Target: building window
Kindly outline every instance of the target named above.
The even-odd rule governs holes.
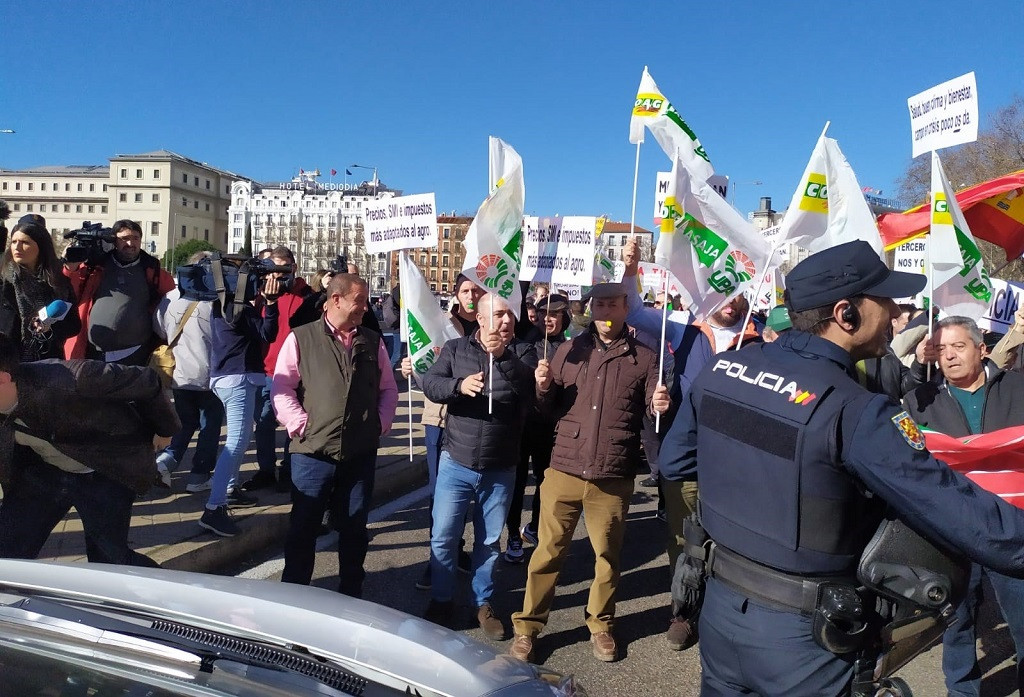
[[[230,195],[230,184],[229,184],[227,185],[226,186],[226,194]]]
[[[197,209],[199,208],[199,202],[198,200],[194,200],[194,208]]]
[[[187,184],[188,182],[188,177],[187,173],[183,173],[182,175],[182,179],[183,183]],[[184,235],[184,231],[183,229],[183,233]]]
[[[210,230],[206,229],[204,231],[204,239],[207,241],[209,241],[209,231]]]
[[[51,207],[51,212],[57,212],[58,210],[58,205],[56,204],[52,204]]]
[[[107,184],[103,184],[102,189],[103,192],[107,192],[108,188],[108,186]]]
[[[159,233],[159,222],[151,222],[151,227],[150,234],[153,236],[157,236]]]
[[[182,205],[183,207],[187,207],[187,198],[183,196],[182,199]]]
[[[426,256],[425,254],[421,254],[419,258],[419,264],[425,266],[426,264]]]
[[[88,205],[87,209],[89,213],[93,213],[94,211],[94,205]]]
[[[7,183],[6,181],[2,183],[2,190],[8,190],[8,181]]]
[[[119,202],[123,202],[121,203],[127,202],[127,196],[126,192],[121,192],[119,195]]]
[[[64,204],[63,207],[63,212],[70,212],[70,205],[68,204]]]
[[[430,285],[430,289],[432,292],[436,292],[436,283],[431,283]]]
[[[205,188],[208,190],[212,189],[211,188],[211,184],[210,180],[206,180],[205,183]]]
[[[76,212],[82,212],[82,206],[80,205],[76,205]]]
[[[16,191],[21,189],[21,185],[20,182],[15,182],[15,189]]]
[[[136,172],[136,179],[142,179],[143,177],[143,170],[141,169],[137,169]]]
[[[233,228],[233,237],[236,238],[241,238],[242,236],[242,228],[240,227],[237,227]]]
[[[194,185],[197,186],[199,185],[199,180],[198,176],[194,176]]]
[[[437,266],[437,262],[438,258],[436,254],[432,255],[431,256],[431,260],[430,262],[431,266]]]
[[[94,183],[90,183],[89,186],[89,190],[90,192],[94,192],[95,190],[95,185]]]
[[[35,185],[31,182],[30,181],[27,185],[27,189],[28,191],[32,191],[34,186]]]
[[[205,204],[205,209],[207,212],[210,211],[210,204],[208,203]]]
[[[20,211],[20,204],[18,203],[14,203],[13,206],[13,210],[18,211]]]
[[[183,225],[181,227],[181,236],[182,238],[186,237],[186,227],[187,226]]]
[[[161,175],[161,171],[158,169],[154,169],[153,172],[153,178],[156,179],[160,179]]]
[[[47,184],[44,182],[42,184],[41,182],[40,190],[45,192]]]
[[[82,190],[83,192],[83,186],[80,182],[78,185],[77,183],[77,191],[81,192]]]
[[[108,209],[109,208],[105,205],[102,205],[101,208],[101,213],[107,213]]]
[[[446,267],[449,266],[449,256],[447,255],[443,255],[442,260],[442,265]]]
[[[614,261],[615,259],[615,249],[608,248],[608,256],[609,260]]]
[[[447,269],[443,269],[442,272],[442,280],[446,282],[449,278],[449,270]]]
[[[134,197],[135,202],[137,203],[141,203],[143,199],[143,197],[142,193],[136,193]]]
[[[443,230],[443,238],[445,239],[449,239],[450,237],[451,228],[449,227],[444,227]]]
[[[70,183],[65,183],[64,188],[65,191],[68,192],[70,191]],[[106,185],[104,185],[104,191],[106,191]]]
[[[451,244],[447,241],[443,242],[443,247],[442,251],[446,251],[444,252],[450,251],[449,244]]]
[[[120,168],[120,177],[123,178],[127,178],[127,170],[126,168],[122,168],[121,170]]]
[[[157,203],[159,202],[160,198],[160,197],[159,193],[153,193],[152,196],[152,202]]]
[[[33,211],[33,204],[30,203],[26,205],[26,211],[31,212]]]

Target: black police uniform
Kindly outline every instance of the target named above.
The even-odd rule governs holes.
[[[886,503],[893,507],[908,525],[934,541],[959,549],[980,563],[1014,575],[1024,574],[1024,513],[983,490],[924,451],[922,437],[901,407],[885,396],[869,393],[857,383],[850,354],[824,338],[793,330],[773,342],[715,356],[695,382],[663,444],[663,453],[671,453],[683,471],[697,469],[703,526],[719,547],[723,565],[730,556],[746,564],[746,575],[718,573],[713,561],[699,626],[704,695],[841,695],[849,691],[855,655],[838,656],[817,645],[812,635],[813,598],[773,598],[769,577],[780,572],[788,576],[852,580],[860,554],[881,520]],[[763,593],[757,591],[761,579],[765,580]]]

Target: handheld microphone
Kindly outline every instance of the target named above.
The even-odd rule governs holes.
[[[64,319],[71,307],[71,304],[62,300],[54,300],[45,307],[39,310],[37,317],[44,328],[48,328],[57,321]]]

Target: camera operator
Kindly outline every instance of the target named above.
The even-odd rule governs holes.
[[[66,260],[64,272],[69,279],[79,303],[78,309],[82,324],[81,331],[66,342],[65,351],[67,358],[90,358],[127,365],[147,365],[153,349],[161,342],[152,329],[153,315],[160,299],[175,287],[173,276],[161,268],[159,260],[142,250],[142,231],[139,224],[130,220],[119,220],[112,226],[113,251],[100,253],[99,243],[102,238],[97,237],[87,260],[83,263]]]

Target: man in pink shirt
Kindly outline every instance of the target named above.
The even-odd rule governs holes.
[[[272,382],[271,395],[276,415],[291,437],[292,509],[285,547],[285,564],[282,581],[308,585],[313,573],[316,537],[325,511],[330,509],[332,524],[339,533],[339,592],[361,598],[364,575],[363,565],[368,547],[367,518],[373,492],[376,458],[380,437],[390,430],[399,396],[388,354],[379,334],[359,325],[367,308],[368,288],[366,282],[353,274],[336,274],[325,290],[324,314],[321,320],[295,328],[281,347]]]

